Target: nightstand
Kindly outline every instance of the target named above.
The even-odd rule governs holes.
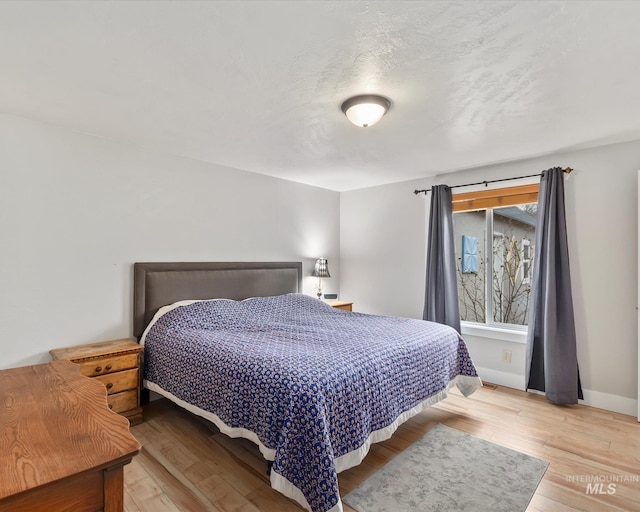
[[[352,308],[353,302],[342,301],[338,300],[326,300],[325,302],[333,307],[333,308],[348,311],[352,311]]]
[[[134,425],[142,421],[142,410],[140,406],[140,384],[141,352],[144,347],[129,339],[120,339],[50,350],[50,354],[54,360],[65,359],[79,365],[81,374],[95,379],[103,383],[107,389],[109,408],[125,417]]]

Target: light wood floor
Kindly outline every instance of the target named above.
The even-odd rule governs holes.
[[[339,474],[341,494],[346,494],[438,423],[443,424],[548,461],[550,465],[526,512],[613,511],[640,512],[640,424],[632,417],[583,406],[560,407],[549,404],[544,397],[502,387],[487,385],[465,400],[455,389],[448,398],[402,425],[390,440],[373,446],[369,454],[361,465]],[[142,445],[142,451],[125,469],[125,508],[127,512],[200,511],[284,512],[301,510],[298,506],[271,489],[266,474],[266,464],[255,445],[246,440],[229,438],[207,423],[178,408],[165,399],[144,406],[145,422],[130,429]],[[604,493],[612,478],[628,482],[616,481],[614,494],[587,494],[586,478],[604,478]],[[345,512],[354,511],[345,505]]]

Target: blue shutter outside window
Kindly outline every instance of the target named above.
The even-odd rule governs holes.
[[[478,273],[478,238],[464,235],[462,237],[462,273]]]

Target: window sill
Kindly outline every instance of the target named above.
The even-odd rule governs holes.
[[[461,322],[461,333],[463,336],[467,335],[477,337],[489,338],[495,340],[526,344],[527,338],[527,329],[524,325],[522,329],[500,327],[480,324],[469,322]]]

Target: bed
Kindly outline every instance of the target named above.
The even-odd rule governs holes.
[[[464,343],[455,330],[439,324],[404,318],[376,316],[337,310],[312,297],[301,294],[302,270],[301,262],[259,263],[135,263],[134,268],[134,334],[144,346],[144,387],[213,422],[226,435],[251,439],[272,465],[270,473],[271,486],[313,512],[337,512],[343,510],[338,487],[338,473],[362,462],[371,444],[389,438],[401,423],[445,397],[453,384],[467,397],[481,384]]]

